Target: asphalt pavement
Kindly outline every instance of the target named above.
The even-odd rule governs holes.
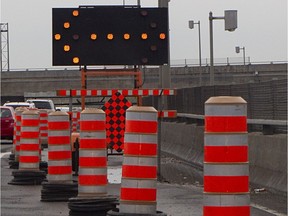
[[[14,178],[11,174],[13,170],[9,168],[9,156],[11,149],[11,144],[1,141],[1,216],[29,216],[33,215],[42,216],[69,216],[69,211],[67,202],[40,202],[42,185],[31,186],[11,185],[7,183]],[[164,212],[169,216],[202,216],[202,199],[203,187],[187,183],[183,184],[169,183],[161,183],[159,182],[157,186],[157,210]],[[286,197],[282,197],[265,192],[258,194],[251,194],[251,215],[254,216],[273,216],[271,215],[282,216],[287,215],[287,201]],[[108,189],[108,194],[119,196],[120,189],[122,156],[109,156],[108,161],[108,178],[109,182]],[[77,177],[72,177],[76,180],[77,180]],[[274,206],[270,204],[274,202]]]

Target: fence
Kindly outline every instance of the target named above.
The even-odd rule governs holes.
[[[266,82],[241,84],[235,85],[227,85],[205,86],[200,87],[177,89],[177,95],[168,97],[167,101],[168,109],[176,109],[178,113],[190,113],[202,115],[204,114],[204,104],[207,99],[213,96],[240,96],[247,101],[247,110],[249,119],[254,119],[287,120],[287,79],[280,80],[274,80]],[[155,97],[145,97],[143,100],[144,105],[148,105],[153,106],[159,109],[158,104],[158,99]]]

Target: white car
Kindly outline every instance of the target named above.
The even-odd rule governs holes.
[[[34,103],[36,108],[40,109],[44,109],[50,111],[55,111],[55,107],[53,102],[52,100],[42,99],[29,99],[25,101],[29,103]]]
[[[34,108],[35,108],[35,104],[34,103],[22,102],[7,102],[2,106],[6,106],[13,107],[14,109],[14,110],[18,107]]]

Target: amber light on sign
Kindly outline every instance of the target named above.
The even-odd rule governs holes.
[[[64,45],[64,51],[66,52],[70,51],[70,46],[68,45]]]
[[[109,40],[113,40],[114,36],[114,35],[110,33],[108,34],[107,35],[107,39]]]
[[[79,11],[77,10],[73,10],[72,14],[74,14],[72,15],[76,17],[79,16]]]
[[[166,34],[165,33],[161,33],[159,36],[160,39],[163,40],[166,38]]]
[[[64,24],[64,28],[66,28],[66,29],[70,28],[70,23],[69,22],[65,22]]]
[[[142,39],[145,40],[149,37],[148,36],[147,33],[142,33],[141,36]]]
[[[76,64],[78,64],[80,60],[78,57],[74,57],[73,59],[73,63]]]
[[[90,35],[91,40],[96,40],[97,38],[97,34],[94,34],[94,33]]]
[[[125,33],[123,37],[124,37],[125,40],[129,40],[130,39],[130,35],[131,34]]]
[[[60,40],[61,39],[61,35],[59,34],[55,34],[55,37],[54,35],[55,40]]]

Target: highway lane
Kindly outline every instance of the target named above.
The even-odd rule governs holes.
[[[8,182],[13,178],[11,175],[12,170],[8,167],[8,159],[12,146],[10,142],[1,142],[1,215],[9,216],[22,214],[20,215],[40,215],[44,216],[57,215],[68,215],[69,210],[66,202],[54,203],[40,202],[41,190],[41,185],[35,186],[22,186],[8,185]],[[182,185],[178,184],[158,183],[157,205],[157,209],[164,212],[169,216],[171,215],[180,216],[198,216],[202,215],[202,198],[203,188],[201,187],[189,184]],[[286,207],[285,198],[265,192],[258,194],[251,194],[251,216],[282,216],[287,215],[287,211]],[[109,156],[108,178],[110,183],[108,187],[109,194],[111,194],[119,196],[121,175],[121,170],[122,156]]]

